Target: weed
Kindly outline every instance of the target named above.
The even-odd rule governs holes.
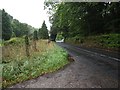
[[[1,64],[3,67],[3,71],[2,76],[3,78],[2,87],[8,87],[10,85],[27,80],[33,78],[37,77],[43,74],[57,70],[62,67],[68,63],[67,56],[68,56],[66,51],[61,48],[54,43],[52,42],[48,44],[46,40],[40,40],[36,42],[37,46],[36,48],[39,50],[36,52],[35,53],[32,46],[32,42],[31,41],[30,48],[30,54],[31,54],[29,58],[25,56],[25,46],[24,44],[18,45],[13,45],[9,44],[9,45],[3,47],[3,63]]]

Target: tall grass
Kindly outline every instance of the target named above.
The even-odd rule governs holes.
[[[46,40],[41,40],[37,41],[37,51],[35,51],[33,50],[32,41],[30,43],[30,57],[26,57],[25,52],[25,48],[24,43],[22,43],[18,45],[17,44],[12,45],[12,44],[4,46],[3,49],[3,63],[1,64],[3,67],[3,71],[2,76],[3,78],[2,87],[6,87],[10,85],[14,84],[18,82],[21,82],[28,79],[34,78],[42,74],[49,73],[47,72],[52,72],[62,67],[68,63],[67,58],[67,52],[65,51],[54,43],[52,42],[48,44]]]
[[[26,57],[25,46],[25,44],[24,39],[19,40],[19,39],[14,40],[13,38],[12,40],[5,42],[4,46],[2,48],[2,61],[3,63],[7,63],[14,60],[20,60]],[[33,55],[39,53],[39,54],[47,50],[46,49],[46,48],[50,48],[50,45],[48,45],[46,40],[40,40],[38,41],[37,42],[37,46],[36,44],[37,48],[37,52],[34,51],[33,45],[33,41],[30,41],[29,52],[30,50],[30,56],[35,56]],[[15,41],[12,41],[13,40]]]
[[[104,34],[102,35],[94,36],[82,37],[77,40],[76,39],[75,37],[71,38],[68,38],[66,41],[66,42],[74,44],[78,44],[82,46],[90,47],[94,47],[99,48],[107,49],[115,51],[119,51],[118,50],[120,47],[120,41],[119,37],[120,39],[120,34]]]

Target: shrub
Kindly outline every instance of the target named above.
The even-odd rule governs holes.
[[[12,44],[13,45],[18,44],[16,45],[23,43],[24,43],[24,38],[20,38],[14,37],[16,38],[11,38],[10,40],[6,41],[4,41],[4,44],[7,45]]]

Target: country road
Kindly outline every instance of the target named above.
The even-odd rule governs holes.
[[[118,60],[120,60],[118,55],[115,55],[110,53],[106,53],[101,51],[97,51],[78,47],[63,43],[56,43],[60,46],[66,49],[70,55],[74,58],[74,61],[70,64],[64,67],[64,69],[62,69],[53,73],[47,74],[39,77],[35,79],[29,80],[22,83],[17,84],[11,87],[12,88],[118,88],[118,65],[120,61]]]

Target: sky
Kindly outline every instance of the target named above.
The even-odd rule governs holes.
[[[3,9],[4,8],[6,12],[12,16],[13,16],[13,18],[18,20],[23,23],[26,23],[36,28],[41,28],[41,26],[44,20],[45,20],[45,22],[47,26],[47,27],[50,31],[50,26],[49,19],[48,15],[47,15],[45,10],[44,9],[44,0],[0,0],[0,9]]]

